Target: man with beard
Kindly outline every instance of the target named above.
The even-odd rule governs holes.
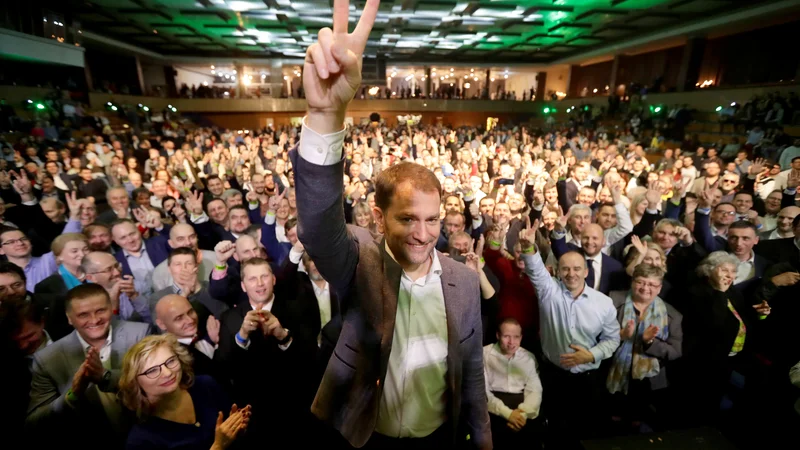
[[[199,282],[207,281],[214,267],[215,255],[213,251],[198,249],[198,237],[195,230],[191,225],[179,223],[170,228],[168,243],[169,247],[174,250],[178,248],[189,248],[196,253],[197,267],[197,278]],[[164,260],[155,267],[152,277],[153,289],[157,291],[170,287],[173,283],[173,279],[168,266],[168,261]]]
[[[113,253],[112,246],[112,238],[110,229],[108,225],[101,223],[93,223],[84,227],[83,233],[87,236],[90,250],[95,251]]]
[[[535,287],[538,296],[543,356],[541,364],[541,372],[544,385],[548,386],[548,398],[556,400],[547,403],[550,423],[559,438],[569,436],[570,444],[578,446],[577,440],[593,436],[596,431],[596,412],[600,406],[600,393],[596,386],[601,361],[612,356],[620,341],[620,327],[616,317],[616,310],[611,299],[587,285],[586,280],[589,273],[586,260],[582,254],[575,251],[569,251],[560,255],[558,267],[559,281],[550,276],[535,245],[536,226],[522,230],[519,237],[526,274]],[[590,229],[586,230],[602,241],[602,230],[596,225],[596,233]],[[602,246],[599,242],[592,245],[598,255]],[[570,405],[582,404],[578,411]]]
[[[72,333],[34,355],[31,369],[32,375],[29,406],[26,421],[26,427],[35,447],[54,445],[72,430],[86,423],[95,423],[94,438],[83,445],[86,449],[116,448],[121,446],[127,434],[128,428],[123,410],[116,397],[122,362],[122,357],[128,349],[147,335],[150,325],[117,320],[113,319],[112,302],[107,291],[97,284],[85,284],[74,288],[70,291],[66,301],[66,311],[69,322],[75,329]]]

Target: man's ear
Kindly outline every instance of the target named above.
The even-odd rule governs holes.
[[[385,217],[382,210],[376,206],[377,207],[373,207],[372,212],[374,220],[380,233],[385,233],[384,228],[384,221]]]
[[[162,320],[157,318],[156,320],[156,324],[161,331],[167,331],[167,329],[165,325]]]

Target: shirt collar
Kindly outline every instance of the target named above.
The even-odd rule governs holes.
[[[434,249],[432,252],[432,263],[428,273],[428,275],[432,274],[441,275],[442,269],[438,256],[438,252]],[[385,249],[391,258],[397,263],[397,260],[389,247],[387,241],[384,244]]]
[[[264,310],[271,311],[272,306],[274,302],[275,296],[274,292],[273,294],[269,301],[265,303],[261,310]],[[251,302],[250,305],[252,310],[258,310],[253,305]]]
[[[134,255],[123,248],[123,253],[127,260],[128,257],[142,258],[142,257],[147,255],[147,252],[146,245],[144,245],[144,241],[142,241],[142,244],[140,250],[140,255],[138,256]]]
[[[602,262],[602,252],[601,252],[593,256],[584,255],[587,260],[592,260],[598,262]]]
[[[503,354],[501,347],[499,342],[497,342],[491,346],[491,351],[501,358],[508,360],[513,360],[515,359],[518,352],[519,348],[515,352],[510,358]]]
[[[108,334],[104,347],[110,347],[112,343],[113,333],[112,325],[109,325]],[[83,350],[86,352],[90,346],[82,337],[77,331],[76,334]]]

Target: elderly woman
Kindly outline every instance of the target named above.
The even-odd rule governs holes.
[[[222,450],[228,448],[242,431],[247,428],[250,415],[250,405],[240,410],[229,401],[223,391],[212,378],[205,376],[195,377],[192,368],[192,359],[185,347],[181,345],[172,334],[146,337],[129,349],[124,358],[119,385],[119,394],[123,404],[129,409],[135,412],[140,421],[129,433],[126,446],[127,450],[142,449],[153,450],[179,448],[189,450]],[[223,422],[223,412],[230,408],[230,416]]]
[[[693,404],[692,410],[704,421],[719,411],[720,401],[728,389],[731,373],[735,369],[744,375],[751,359],[753,339],[759,322],[771,312],[766,300],[759,303],[744,298],[738,289],[730,289],[735,280],[739,261],[735,256],[723,251],[716,251],[708,255],[695,269],[700,280],[690,286],[685,326],[687,338],[687,365],[691,373],[691,384]]]
[[[662,267],[649,264],[638,264],[633,272],[633,278],[630,291],[611,291],[610,295],[617,311],[617,317],[621,327],[620,336],[621,342],[613,357],[606,384],[610,393],[615,394],[617,410],[615,414],[637,421],[647,414],[649,404],[655,401],[660,404],[664,399],[664,395],[654,395],[653,391],[662,390],[668,386],[666,370],[667,362],[680,358],[682,354],[682,315],[674,308],[659,297],[664,279],[664,271]]]
[[[57,237],[51,245],[51,249],[58,265],[58,271],[37,284],[34,289],[35,296],[50,306],[48,322],[48,331],[54,341],[70,333],[73,329],[66,320],[65,301],[69,290],[83,283],[84,276],[79,269],[82,258],[89,252],[89,245],[87,236],[81,233],[65,233]]]

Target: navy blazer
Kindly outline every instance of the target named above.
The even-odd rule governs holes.
[[[168,245],[169,227],[165,225],[159,236],[152,237],[144,241],[144,245],[151,262],[154,267],[157,266],[168,258],[170,249]],[[122,249],[119,249],[114,256],[121,265],[123,275],[132,275],[131,269]]]
[[[597,290],[606,295],[612,290],[623,288],[620,284],[625,274],[624,269],[621,263],[615,259],[605,254],[602,254],[602,264],[600,278],[600,282]],[[586,257],[583,249],[573,244],[567,244],[564,236],[561,239],[551,239],[552,249],[555,257],[558,259],[564,254],[570,251],[575,251]]]

